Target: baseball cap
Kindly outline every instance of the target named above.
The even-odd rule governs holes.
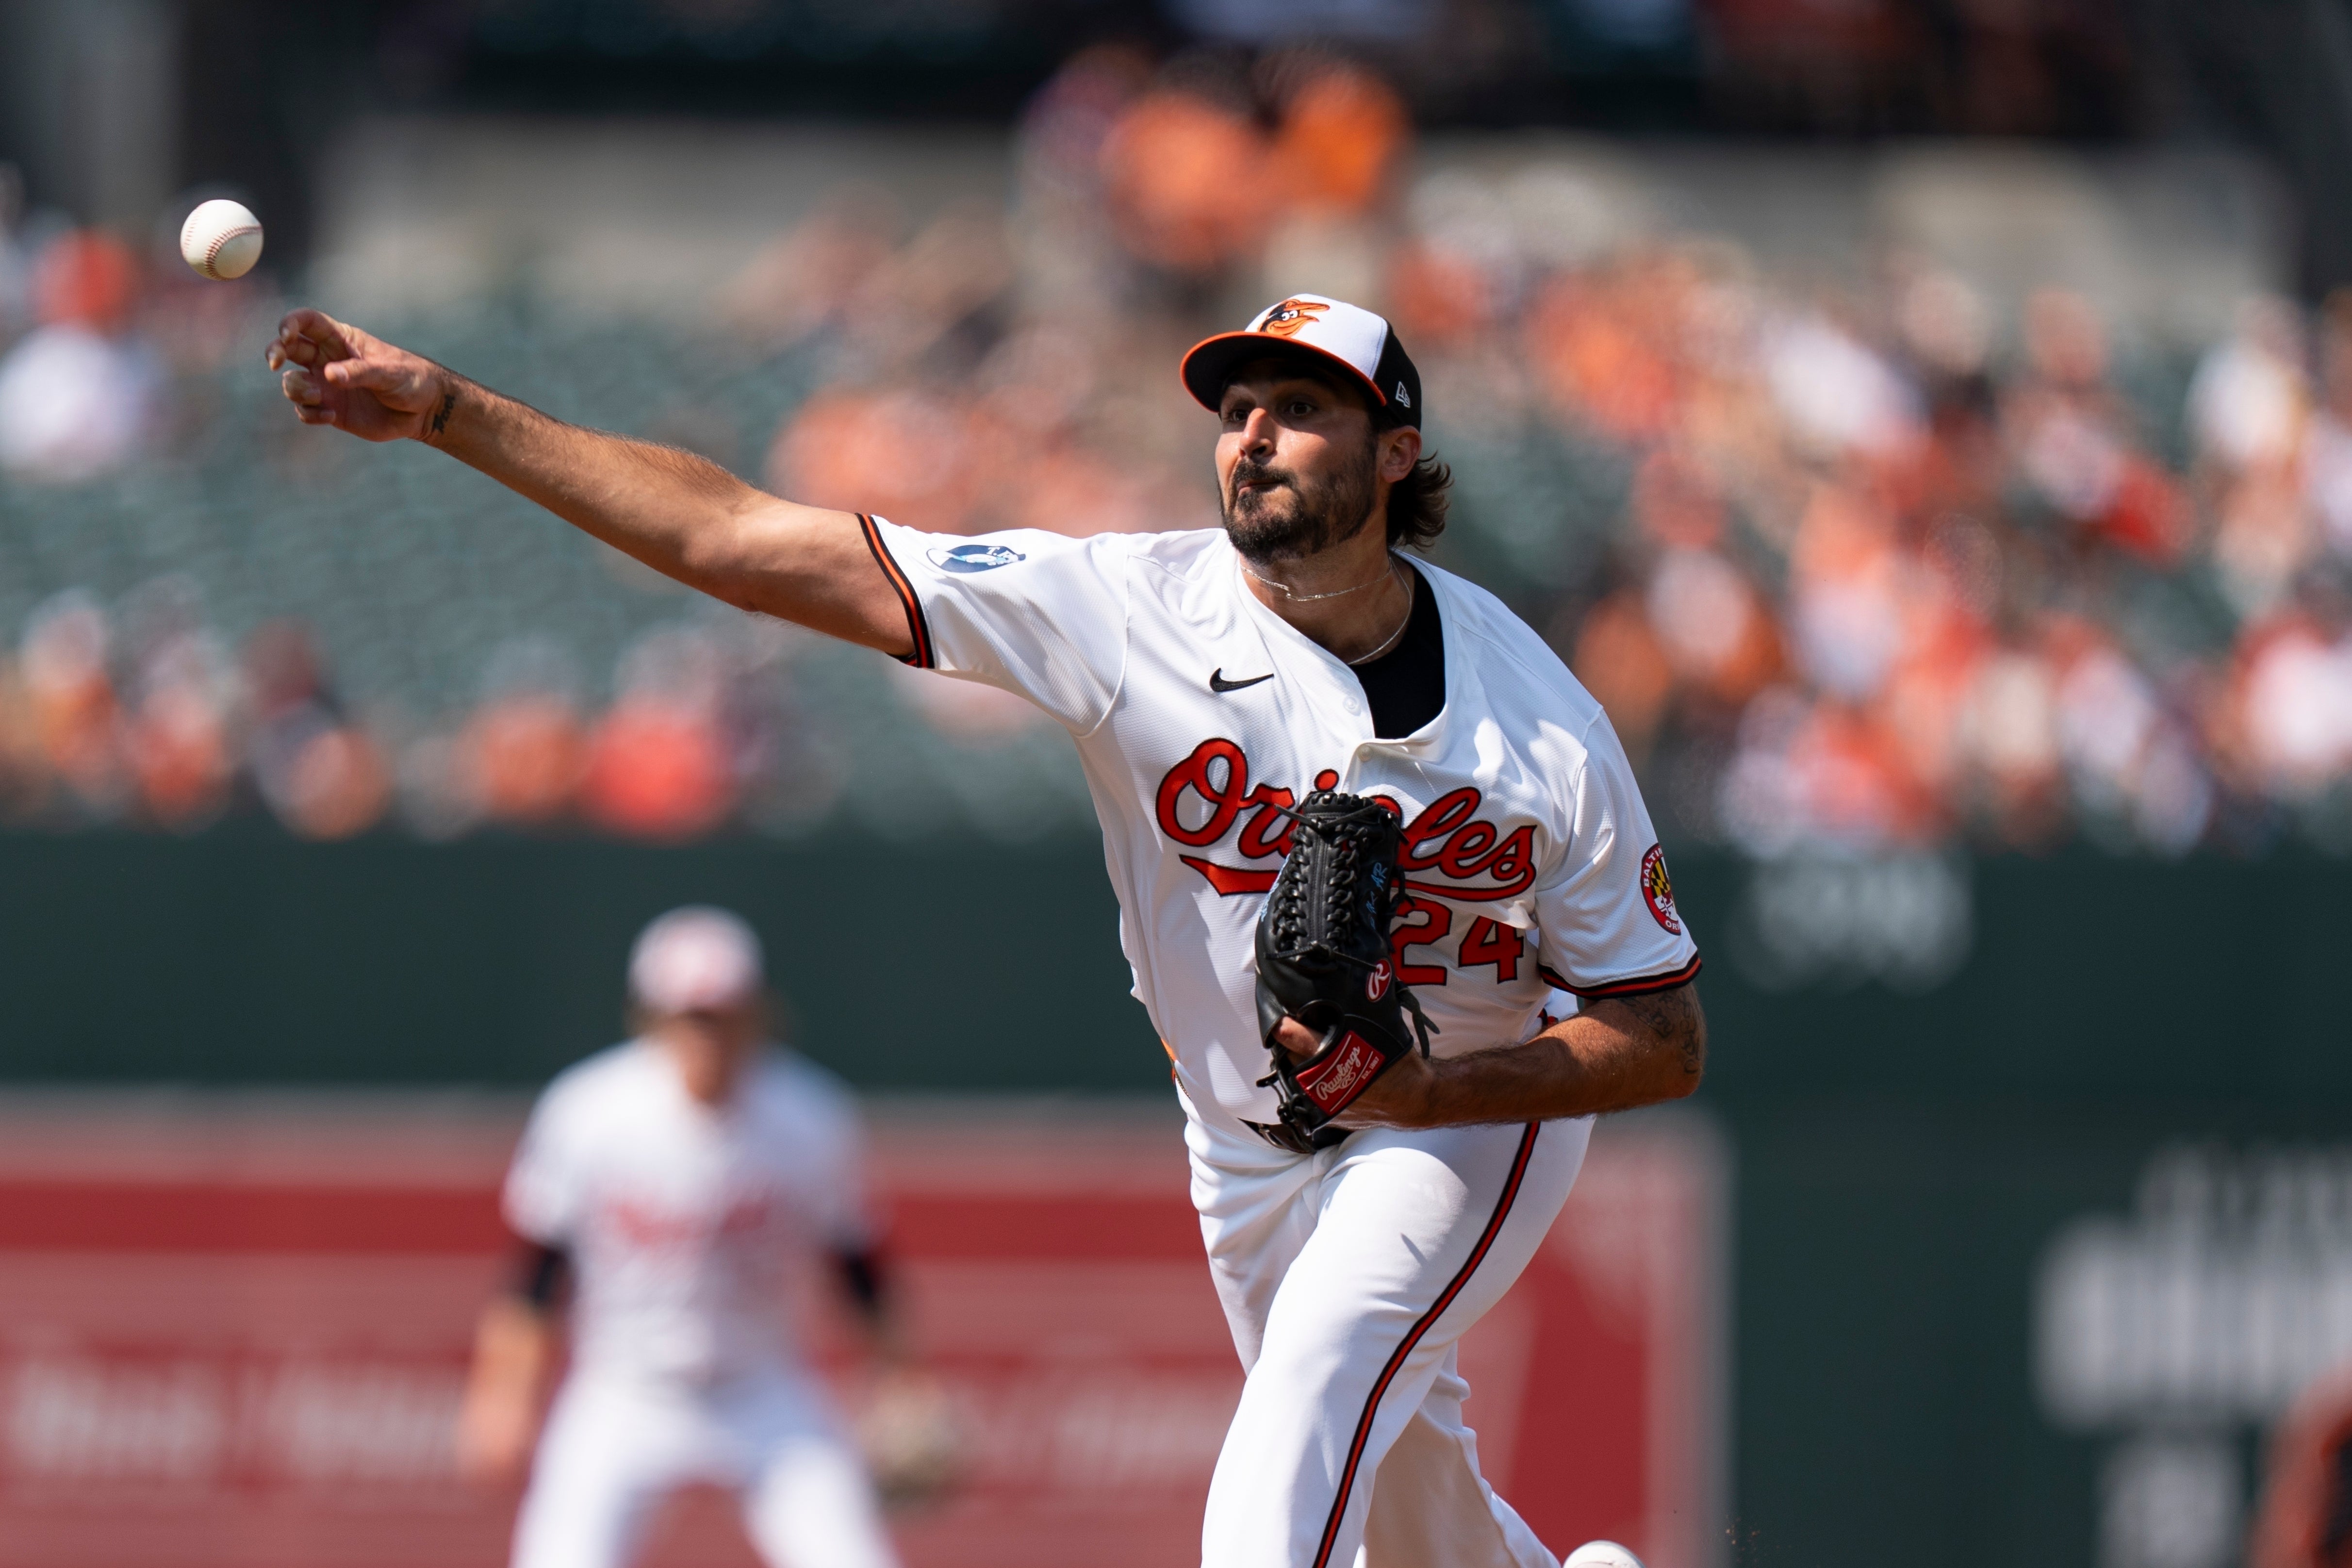
[[[1264,310],[1243,331],[1214,335],[1195,345],[1185,356],[1180,371],[1186,388],[1202,405],[1216,411],[1227,383],[1242,365],[1272,353],[1302,353],[1336,364],[1360,381],[1382,405],[1394,408],[1407,425],[1418,429],[1422,423],[1422,387],[1418,372],[1385,318],[1357,306],[1318,294],[1295,294]]]
[[[649,1013],[668,1014],[730,1007],[754,997],[763,984],[763,963],[760,940],[749,925],[734,913],[710,906],[686,906],[656,918],[638,937],[630,956],[628,977],[632,1001]]]

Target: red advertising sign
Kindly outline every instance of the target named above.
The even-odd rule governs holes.
[[[407,1101],[370,1106],[211,1106],[159,1112],[120,1102],[56,1102],[0,1112],[0,1568],[490,1568],[502,1562],[515,1499],[470,1488],[457,1476],[452,1435],[474,1317],[502,1266],[494,1189],[516,1126],[515,1108]],[[1154,1118],[1107,1131],[1050,1120],[932,1112],[880,1118],[876,1144],[918,1337],[949,1387],[969,1440],[968,1468],[954,1496],[898,1524],[908,1568],[1192,1568],[1202,1497],[1242,1378],[1202,1263],[1175,1127]],[[1655,1568],[1704,1568],[1721,1557],[1720,1174],[1715,1144],[1695,1119],[1609,1122],[1560,1221],[1521,1283],[1464,1343],[1483,1461],[1497,1487],[1557,1551],[1604,1534],[1632,1544]],[[682,1498],[656,1532],[649,1565],[752,1562],[723,1497]]]

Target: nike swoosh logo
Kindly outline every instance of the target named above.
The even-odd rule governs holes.
[[[1221,666],[1210,678],[1209,686],[1213,692],[1223,693],[1243,689],[1273,679],[1272,672],[1254,678],[1239,680],[1228,680],[1223,678]]]

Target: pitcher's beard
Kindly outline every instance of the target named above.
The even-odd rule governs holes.
[[[1369,445],[1360,460],[1311,489],[1302,486],[1296,473],[1242,462],[1231,473],[1223,509],[1223,525],[1234,546],[1245,559],[1261,565],[1307,557],[1350,539],[1370,523],[1376,493],[1373,453]],[[1248,479],[1275,476],[1286,481],[1279,489],[1243,491],[1240,486]]]

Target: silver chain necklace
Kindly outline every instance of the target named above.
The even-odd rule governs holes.
[[[1411,623],[1415,604],[1414,591],[1409,580],[1406,586],[1407,601],[1404,616],[1394,631],[1376,647],[1357,658],[1344,661],[1352,668],[1370,663],[1388,652],[1402,637]],[[1393,561],[1391,567],[1391,574],[1394,574]]]
[[[1286,584],[1265,577],[1251,570],[1244,560],[1240,564],[1244,573],[1254,580],[1283,594],[1287,600],[1294,603],[1322,601],[1346,596],[1374,587],[1393,575],[1394,564],[1391,556],[1382,574],[1360,584],[1345,589],[1319,594],[1297,594]]]

